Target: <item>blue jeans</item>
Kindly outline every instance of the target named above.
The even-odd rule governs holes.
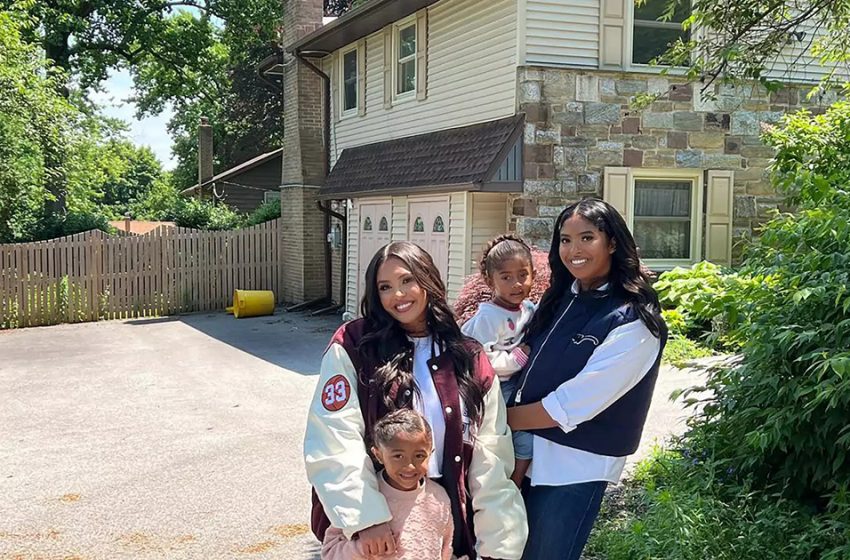
[[[601,506],[602,499],[608,483],[604,481],[589,482],[562,486],[530,486],[527,479],[523,489],[529,524],[529,536],[523,555],[523,560],[579,560]]]
[[[513,436],[514,456],[519,459],[531,459],[533,455],[533,434],[526,432],[513,432]],[[516,392],[520,376],[518,372],[512,378],[502,381],[500,378],[500,387],[503,398],[506,404],[510,404],[510,399]]]

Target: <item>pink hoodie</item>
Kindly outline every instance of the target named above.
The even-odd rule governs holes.
[[[453,522],[449,497],[443,488],[437,483],[427,479],[417,489],[410,491],[401,491],[390,486],[385,480],[382,472],[378,474],[380,491],[386,499],[393,518],[389,523],[396,541],[397,552],[393,555],[380,558],[390,560],[452,560]],[[340,529],[329,527],[326,533],[320,557],[325,560],[368,560],[358,540],[348,540]]]

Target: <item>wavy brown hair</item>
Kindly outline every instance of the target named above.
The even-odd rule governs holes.
[[[516,257],[520,257],[526,259],[533,272],[533,262],[531,248],[518,236],[511,233],[506,233],[497,236],[488,242],[484,248],[479,263],[479,270],[483,278],[492,278],[494,274],[505,261]]]
[[[608,279],[611,293],[622,297],[628,302],[633,304],[640,318],[654,336],[659,337],[666,327],[661,317],[658,297],[650,282],[650,273],[640,262],[637,247],[633,237],[620,213],[607,202],[593,198],[586,198],[565,208],[556,220],[548,260],[551,271],[550,285],[541,299],[538,310],[529,327],[527,340],[548,328],[565,295],[570,289],[575,279],[561,260],[559,252],[561,229],[565,221],[573,216],[578,215],[595,225],[597,229],[605,233],[615,246]]]
[[[448,354],[452,360],[460,391],[468,415],[474,423],[478,423],[483,413],[483,389],[474,377],[474,356],[465,339],[446,300],[446,290],[438,269],[427,252],[414,243],[404,241],[387,244],[377,252],[368,265],[365,276],[365,292],[361,304],[361,313],[366,323],[366,331],[357,349],[372,362],[379,365],[375,371],[375,383],[387,409],[391,410],[409,406],[411,402],[400,401],[392,388],[397,387],[400,395],[412,395],[416,389],[413,379],[413,357],[414,345],[401,325],[384,308],[381,302],[377,279],[379,269],[390,258],[398,259],[410,270],[418,284],[426,293],[426,320],[428,333],[442,353]]]

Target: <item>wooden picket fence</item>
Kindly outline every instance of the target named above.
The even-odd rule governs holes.
[[[234,289],[271,290],[280,298],[282,285],[281,219],[239,230],[215,232],[178,228],[160,228],[141,236],[111,236],[98,230],[46,241],[18,244],[0,244],[0,329],[98,320],[160,316],[192,311],[221,310],[231,305]]]

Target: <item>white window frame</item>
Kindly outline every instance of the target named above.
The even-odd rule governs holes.
[[[342,119],[351,117],[359,114],[360,104],[364,101],[360,99],[360,82],[363,78],[360,74],[360,57],[364,55],[356,43],[341,50],[339,57],[339,118]],[[352,109],[345,110],[345,76],[344,72],[345,66],[345,56],[353,51],[356,57],[355,62],[355,90],[356,104]]]
[[[420,47],[419,42],[416,13],[411,16],[393,24],[393,57],[392,55],[393,67],[392,73],[393,85],[392,91],[394,101],[402,101],[416,98],[417,92],[418,69],[417,56]],[[414,73],[414,87],[410,91],[399,93],[399,89],[400,69],[402,64],[413,61]],[[402,31],[413,26],[415,45],[414,52],[403,60],[400,59],[400,35]]]
[[[266,190],[263,194],[263,202],[266,203],[276,200],[281,200],[281,195],[280,190]]]
[[[634,56],[634,30],[636,21],[635,14],[635,5],[634,1],[628,1],[628,19],[624,31],[626,35],[625,39],[627,42],[627,55],[626,68],[645,73],[657,73],[668,72],[672,75],[684,74],[688,68],[683,66],[672,66],[658,65],[654,66],[647,63],[639,63],[633,62]],[[692,36],[698,33],[698,29],[692,27],[690,30]]]
[[[634,234],[635,202],[635,180],[690,180],[694,183],[691,195],[690,259],[641,259],[648,267],[654,270],[667,270],[680,266],[689,266],[701,260],[703,240],[703,217],[704,209],[703,204],[705,188],[704,179],[704,171],[700,169],[667,169],[631,168],[628,198],[631,205],[628,212],[627,226]]]

